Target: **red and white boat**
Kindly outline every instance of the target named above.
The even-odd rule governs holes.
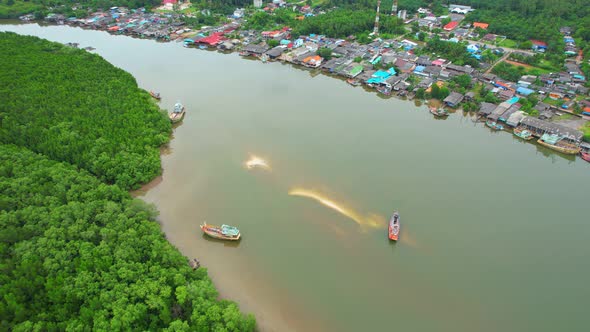
[[[400,226],[400,219],[399,212],[395,211],[392,216],[389,223],[389,233],[388,235],[390,240],[397,241],[399,236]]]
[[[590,153],[584,152],[580,152],[580,155],[582,159],[588,162],[590,162]]]

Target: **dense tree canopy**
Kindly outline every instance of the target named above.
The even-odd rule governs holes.
[[[49,160],[22,147],[0,144],[0,296],[0,330],[29,331],[101,330],[106,331],[132,330],[217,331],[253,331],[255,326],[253,316],[243,317],[234,303],[216,300],[217,293],[203,268],[194,271],[188,266],[185,258],[165,239],[155,218],[155,210],[141,201],[132,199],[128,193],[116,186],[103,184],[90,174],[67,164]]]
[[[135,80],[131,75],[113,66],[97,55],[33,37],[17,35],[13,33],[0,33],[0,105],[0,142],[17,144],[46,155],[52,159],[69,162],[89,171],[108,183],[116,183],[125,189],[134,188],[150,180],[161,172],[159,147],[168,140],[171,129],[169,121],[165,115],[143,90],[139,89]]]

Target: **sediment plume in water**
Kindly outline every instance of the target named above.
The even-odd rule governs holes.
[[[361,227],[374,228],[384,228],[386,223],[384,217],[372,213],[366,216],[364,216],[342,204],[334,201],[313,190],[311,190],[300,188],[294,188],[289,191],[289,195],[310,198],[315,200],[321,204],[347,217],[355,222]]]
[[[249,169],[260,168],[265,170],[269,170],[271,169],[267,161],[261,158],[254,155],[251,155],[247,161],[244,164],[248,170]]]

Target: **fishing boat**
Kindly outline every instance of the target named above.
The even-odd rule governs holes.
[[[239,240],[241,237],[240,231],[235,227],[223,224],[221,227],[213,225],[209,225],[205,221],[200,227],[203,232],[209,236],[217,239],[235,241]]]
[[[263,63],[266,63],[269,59],[268,55],[264,54],[263,54],[259,57],[260,59]]]
[[[590,162],[590,153],[584,152],[580,152],[580,155],[582,159],[588,162]]]
[[[154,91],[149,91],[149,94],[154,98],[158,100],[161,100],[161,96],[160,93],[152,92]]]
[[[385,86],[378,86],[376,90],[380,93],[384,95],[385,95],[389,96],[391,93],[391,87]]]
[[[533,137],[532,132],[522,127],[518,127],[514,129],[513,134],[518,137],[527,141],[533,139]]]
[[[445,117],[449,116],[449,113],[444,108],[430,107],[429,106],[430,113],[437,117]]]
[[[396,210],[392,216],[389,223],[389,227],[388,236],[390,240],[397,241],[399,236],[400,226],[400,218],[399,214]]]
[[[500,124],[496,123],[498,122],[493,122],[488,120],[485,125],[494,130],[503,130],[504,128],[504,126]]]
[[[179,102],[177,102],[174,107],[174,108],[173,112],[169,114],[170,121],[173,123],[181,122],[185,114],[185,107]]]
[[[348,78],[350,79],[347,79],[347,83],[353,86],[357,86],[361,84],[359,81],[352,78]]]
[[[581,148],[577,145],[564,141],[563,138],[557,135],[543,134],[541,138],[537,142],[542,145],[549,148],[562,153],[567,154],[571,154],[575,155],[581,152]]]

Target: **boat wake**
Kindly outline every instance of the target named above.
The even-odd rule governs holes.
[[[362,216],[357,212],[318,193],[312,190],[300,188],[295,188],[289,191],[289,195],[310,198],[331,209],[347,217],[355,222],[360,226],[364,228],[372,228],[376,229],[381,228],[385,228],[386,224],[385,219],[381,216],[372,213],[366,216]]]
[[[261,158],[254,155],[251,155],[249,159],[244,163],[245,167],[250,170],[250,169],[259,168],[266,170],[271,170],[271,169],[267,161]]]

